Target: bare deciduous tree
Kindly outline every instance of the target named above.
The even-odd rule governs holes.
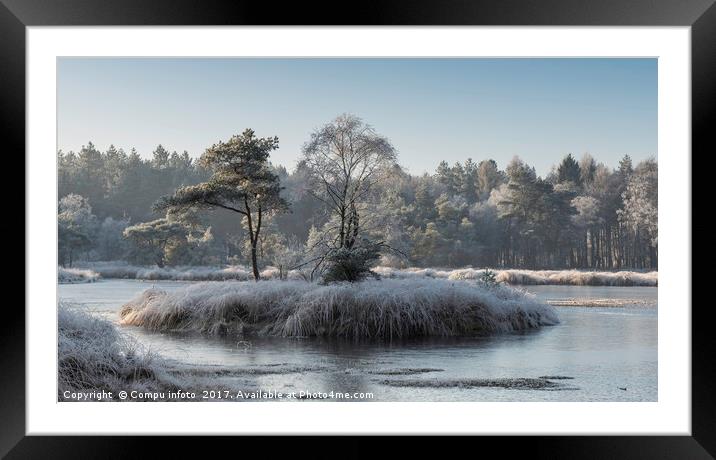
[[[303,160],[309,171],[314,185],[312,193],[327,205],[334,219],[336,231],[333,246],[337,249],[344,248],[349,249],[353,248],[361,232],[361,214],[364,203],[374,186],[385,179],[396,159],[396,151],[387,138],[377,134],[373,128],[354,115],[344,114],[314,132],[303,148]]]

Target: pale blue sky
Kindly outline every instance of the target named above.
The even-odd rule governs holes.
[[[103,58],[59,58],[58,63],[58,149],[77,151],[90,140],[103,151],[111,144],[129,151],[134,146],[143,157],[149,157],[157,144],[198,157],[208,146],[250,127],[260,136],[279,136],[280,147],[270,159],[292,170],[311,131],[346,111],[358,115],[393,142],[399,153],[399,162],[413,174],[434,170],[441,159],[450,162],[494,158],[502,169],[515,154],[534,166],[542,176],[568,152],[580,158],[585,151],[613,168],[625,153],[637,161],[657,154],[657,59],[417,59]]]

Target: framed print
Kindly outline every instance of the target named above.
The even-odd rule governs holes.
[[[712,148],[706,117],[713,105],[716,9],[710,1],[638,3],[594,7],[586,2],[509,2],[498,9],[486,2],[410,3],[388,2],[338,17],[317,6],[276,11],[256,3],[153,2],[149,8],[131,2],[46,4],[3,0],[3,110],[14,151],[25,151],[25,313],[7,308],[2,405],[8,428],[3,430],[2,452],[12,459],[51,454],[73,456],[100,448],[130,456],[137,440],[116,435],[172,435],[172,448],[182,452],[189,441],[173,435],[514,435],[540,456],[709,457],[716,451],[709,309],[692,308],[691,227],[692,152]],[[335,441],[369,455],[355,438]],[[482,439],[499,447],[500,437]],[[408,449],[424,449],[417,439]]]

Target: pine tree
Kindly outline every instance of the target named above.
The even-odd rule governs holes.
[[[571,182],[577,185],[581,185],[581,173],[579,165],[575,160],[570,153],[564,157],[557,170],[558,179],[558,183]]]
[[[278,148],[278,138],[257,138],[253,130],[247,129],[240,135],[233,136],[226,142],[220,142],[207,149],[200,159],[201,165],[211,171],[212,175],[208,181],[196,185],[181,187],[171,196],[165,196],[155,204],[155,209],[178,211],[198,209],[223,209],[239,214],[246,229],[249,241],[254,279],[259,281],[258,256],[257,249],[264,219],[274,214],[288,211],[288,203],[280,195],[281,187],[277,175],[272,171],[268,160],[270,152]]]

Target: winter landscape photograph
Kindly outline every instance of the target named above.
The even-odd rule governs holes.
[[[658,239],[657,58],[193,58],[65,57],[57,59],[57,401],[296,402],[496,402],[658,402]]]

